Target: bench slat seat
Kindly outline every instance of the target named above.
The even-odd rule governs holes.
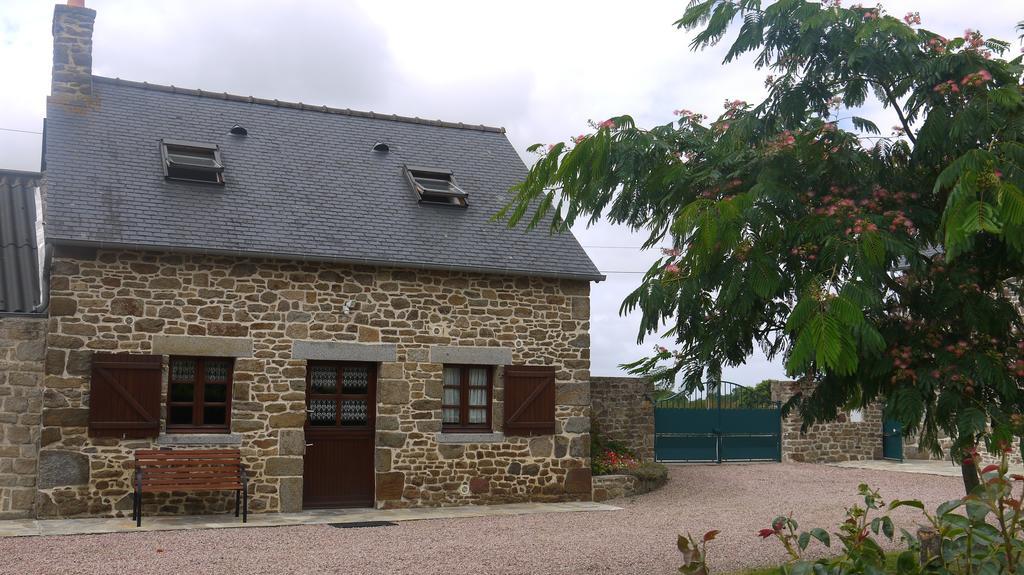
[[[248,477],[238,449],[208,449],[204,450],[139,450],[135,452],[135,494],[133,504],[133,520],[141,527],[142,505],[142,493],[158,493],[208,491],[235,491],[235,517],[239,516],[240,503],[243,523],[247,521],[248,494],[247,489]]]

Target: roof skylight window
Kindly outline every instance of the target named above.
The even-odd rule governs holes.
[[[178,141],[165,139],[161,141],[161,151],[164,164],[164,175],[168,179],[217,184],[223,184],[223,167],[218,146],[212,145]]]
[[[420,203],[447,205],[462,207],[467,206],[468,193],[461,189],[456,183],[452,171],[446,170],[406,166],[405,171],[407,178],[419,197]]]

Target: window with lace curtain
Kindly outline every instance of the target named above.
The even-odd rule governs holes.
[[[230,431],[230,423],[233,370],[234,360],[230,358],[196,357],[170,357],[167,402],[167,433],[225,433]]]
[[[446,432],[491,432],[492,375],[493,371],[492,367],[471,365],[463,366],[445,365],[443,373],[442,429]]]

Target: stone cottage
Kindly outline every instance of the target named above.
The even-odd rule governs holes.
[[[359,506],[392,507],[589,499],[589,283],[604,279],[572,235],[511,229],[489,220],[527,170],[501,129],[364,112],[111,79],[92,75],[91,40],[95,12],[78,2],[55,6],[53,89],[48,101],[41,186],[48,266],[44,375],[37,377],[39,398],[37,479],[30,514],[40,517],[127,514],[131,506],[130,461],[138,448],[239,447],[250,474],[251,511],[290,512],[312,507]],[[227,510],[229,493],[145,496],[147,514]]]

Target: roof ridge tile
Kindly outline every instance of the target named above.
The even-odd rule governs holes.
[[[308,105],[301,102],[293,102],[238,95],[225,92],[211,92],[200,89],[191,89],[174,86],[127,80],[117,77],[92,76],[94,81],[138,88],[153,91],[190,95],[205,98],[228,100],[317,112],[409,123],[504,134],[506,130],[502,127],[496,127],[479,124],[469,124],[439,120],[432,120],[393,114],[383,114],[374,112],[330,107],[325,105],[319,106]]]

